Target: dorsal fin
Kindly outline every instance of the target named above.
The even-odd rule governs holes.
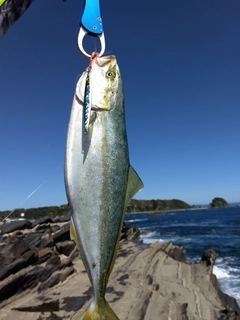
[[[125,211],[126,211],[127,206],[135,194],[141,190],[144,186],[144,185],[142,181],[132,166],[130,164],[129,169],[128,178],[126,195],[125,200]]]

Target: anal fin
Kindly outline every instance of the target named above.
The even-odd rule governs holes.
[[[74,223],[72,218],[71,216],[70,227],[70,236],[71,240],[74,240],[79,251],[80,253],[80,246],[78,241],[77,236],[75,229]]]

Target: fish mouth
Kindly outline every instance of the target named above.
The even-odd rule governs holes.
[[[90,59],[90,65],[91,67],[93,63],[96,63],[99,67],[103,67],[107,64],[109,64],[112,60],[116,60],[116,56],[115,55],[103,56],[100,57],[98,53],[97,52],[93,52]]]

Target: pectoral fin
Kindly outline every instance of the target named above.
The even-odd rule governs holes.
[[[81,251],[80,246],[78,241],[76,232],[73,219],[72,218],[71,216],[70,225],[70,236],[71,240],[74,240],[77,247],[83,263],[88,274],[89,279],[92,284],[92,281],[90,273],[89,275],[88,269],[87,267]]]

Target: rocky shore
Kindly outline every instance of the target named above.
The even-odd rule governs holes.
[[[107,300],[121,320],[228,320],[240,320],[240,309],[235,299],[225,294],[221,291],[216,278],[212,271],[217,254],[213,250],[209,250],[204,253],[199,264],[191,264],[186,262],[186,250],[180,246],[175,246],[170,243],[156,243],[149,246],[142,245],[137,239],[139,235],[139,229],[130,229],[127,225],[123,225],[120,244],[115,265],[109,281],[106,296]],[[35,222],[23,221],[4,225],[0,227],[0,320],[36,320],[81,319],[91,303],[92,297],[92,290],[85,270],[74,243],[70,240],[69,229],[69,216],[53,220],[48,217],[42,218]]]

